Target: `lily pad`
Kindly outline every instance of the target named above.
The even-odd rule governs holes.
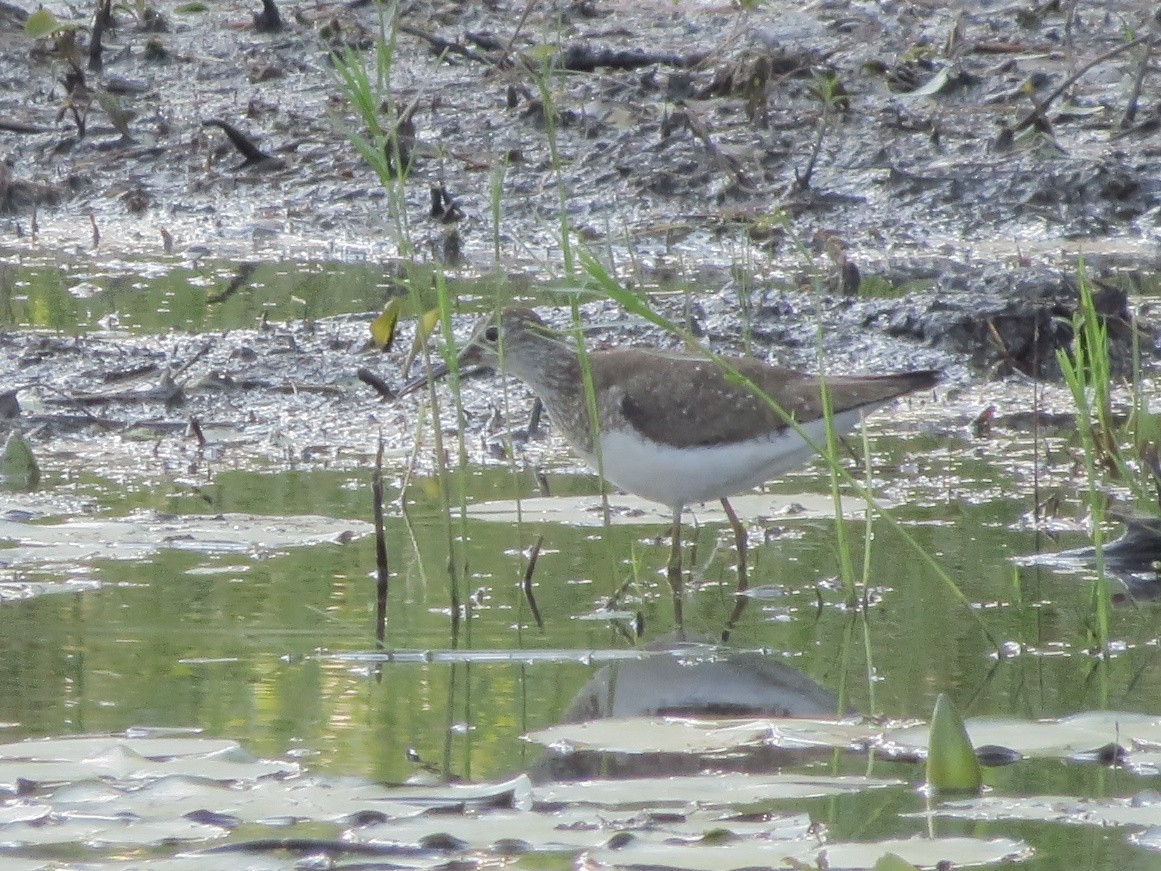
[[[912,838],[863,843],[857,842],[839,842],[820,844],[811,836],[795,844],[748,841],[717,846],[703,845],[696,849],[680,844],[653,844],[641,841],[633,841],[617,847],[592,851],[585,855],[590,864],[607,867],[660,867],[690,869],[694,871],[732,871],[739,868],[801,869],[805,867],[823,867],[831,869],[872,869],[885,854],[892,853],[915,865],[929,868],[946,861],[956,868],[980,866],[1021,859],[1031,855],[1031,849],[1023,842],[1009,839],[941,838]]]
[[[609,718],[577,723],[567,723],[528,733],[528,739],[547,746],[569,750],[601,750],[607,752],[638,753],[656,752],[687,753],[714,753],[744,746],[763,743],[769,734],[767,726],[759,721],[714,724],[677,719],[644,718]]]
[[[691,844],[702,842],[709,834],[716,838],[792,842],[808,837],[812,819],[805,813],[773,814],[759,822],[725,818],[719,813],[703,810],[661,819],[634,811],[574,806],[548,813],[528,812],[499,812],[477,817],[446,819],[428,817],[364,828],[357,833],[358,840],[419,845],[443,833],[450,833],[463,842],[466,849],[495,850],[521,842],[529,849],[541,852],[561,852],[601,848],[631,833],[634,839],[659,845],[673,840]]]
[[[31,524],[0,518],[0,542],[7,540],[15,545],[0,550],[0,565],[61,564],[75,565],[97,559],[139,560],[163,548],[199,551],[209,554],[271,552],[286,548],[344,541],[369,534],[373,527],[366,522],[305,515],[289,517],[239,514],[172,516],[143,512],[126,518],[71,520],[54,524]]]
[[[977,820],[1022,820],[1105,827],[1114,826],[1154,826],[1161,817],[1161,802],[1142,802],[1134,798],[1096,799],[1084,799],[1062,796],[988,796],[974,799],[942,803],[933,812],[935,816]]]
[[[594,750],[623,753],[714,753],[749,745],[760,744],[796,749],[815,747],[847,747],[870,740],[879,730],[858,720],[840,720],[781,718],[769,718],[713,720],[654,717],[619,717],[556,725],[529,733],[526,737],[534,742],[566,750]]]
[[[591,804],[611,807],[622,806],[655,806],[670,807],[688,804],[725,806],[778,799],[797,799],[839,795],[904,785],[901,780],[851,776],[799,775],[790,774],[752,775],[732,773],[674,777],[638,778],[630,780],[592,780],[544,785],[533,789],[535,803]]]
[[[1056,720],[1027,721],[1014,718],[993,717],[971,718],[964,723],[972,744],[977,747],[988,745],[1009,748],[1026,756],[1066,758],[1079,752],[1095,750],[1114,743],[1126,748],[1134,743],[1154,747],[1161,746],[1161,717],[1130,712],[1095,711],[1082,713]],[[885,744],[906,747],[918,752],[925,751],[928,729],[924,725],[900,730],[889,730],[884,737]]]
[[[528,522],[550,522],[578,526],[602,526],[604,511],[600,496],[561,496],[484,502],[469,506],[468,515],[475,519],[501,523]],[[834,504],[830,496],[814,493],[772,494],[747,494],[731,497],[730,502],[740,519],[749,520],[807,521],[834,519]],[[630,494],[609,494],[610,522],[615,525],[665,525],[673,522],[670,510]],[[692,511],[698,522],[706,524],[724,524],[729,521],[720,505],[708,503]],[[866,512],[866,500],[844,497],[841,505],[845,517],[860,517]]]
[[[106,753],[112,748],[121,748],[144,758],[158,760],[187,756],[205,756],[227,752],[243,752],[239,744],[232,740],[195,737],[165,738],[137,738],[112,735],[68,738],[36,739],[0,745],[0,760],[29,760],[41,762],[78,762]]]

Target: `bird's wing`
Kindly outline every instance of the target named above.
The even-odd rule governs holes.
[[[716,445],[763,436],[784,428],[784,419],[743,383],[732,381],[721,366],[709,360],[629,350],[617,352],[605,352],[594,360],[594,379],[598,387],[604,385],[619,404],[619,410],[626,422],[645,438],[679,447]],[[765,383],[758,385],[768,392],[776,381],[773,372],[795,375],[784,370],[763,371]],[[737,361],[744,371],[757,361]],[[754,372],[742,372],[752,379]]]
[[[628,350],[592,353],[595,386],[608,388],[625,420],[645,438],[680,447],[719,445],[771,435],[786,428],[785,418],[766,400],[768,396],[800,424],[817,420],[824,415],[818,376],[772,366],[753,359],[729,359],[727,365],[700,358]],[[836,413],[864,406],[871,409],[911,391],[933,385],[939,376],[933,372],[911,372],[879,376],[839,376],[826,378],[832,412]]]

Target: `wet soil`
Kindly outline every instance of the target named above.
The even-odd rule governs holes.
[[[401,399],[394,396],[410,374],[422,371],[422,358],[411,361],[415,323],[403,324],[392,348],[382,352],[369,342],[371,315],[324,318],[205,334],[136,335],[113,331],[70,337],[29,330],[0,334],[0,441],[15,429],[24,432],[46,471],[68,477],[76,468],[109,481],[129,483],[144,475],[165,475],[181,491],[196,493],[224,469],[313,468],[365,470],[373,460],[378,438],[384,439],[387,466],[399,477],[409,468],[430,473],[435,457],[415,444],[429,440],[432,423],[418,408],[427,402],[424,390]],[[758,357],[805,369],[817,368],[820,351],[829,371],[878,372],[890,369],[941,368],[946,376],[937,392],[914,399],[878,424],[898,433],[932,429],[954,438],[971,437],[972,420],[990,405],[991,430],[1071,427],[1075,412],[1066,387],[1042,385],[1013,370],[1014,378],[980,380],[969,355],[953,350],[961,332],[949,329],[943,342],[920,341],[892,324],[908,323],[913,300],[813,299],[803,308],[799,293],[768,294],[757,307],[747,348]],[[514,381],[501,391],[500,382],[486,371],[466,374],[461,385],[467,450],[474,463],[510,469],[509,452],[515,450],[522,464],[581,467],[549,426],[530,435],[531,393]],[[657,298],[655,309],[725,353],[741,354],[747,343],[728,294],[719,293],[691,303],[683,295]],[[583,305],[580,317],[590,325],[589,347],[635,344],[681,349],[682,340],[625,317],[612,302]],[[54,513],[58,506],[49,495],[46,505],[30,498],[19,502],[28,511]],[[466,341],[475,319],[466,315],[457,319],[458,341]],[[441,425],[454,443],[453,414],[445,405]],[[556,326],[568,327],[568,313],[549,314]],[[995,372],[1007,359],[993,352],[990,366]]]
[[[74,7],[49,3],[59,20],[77,22],[75,47],[24,33],[31,4],[0,3],[0,150],[0,241],[10,265],[37,259],[76,262],[130,254],[151,258],[350,259],[433,261],[467,276],[499,269],[558,278],[565,267],[561,212],[572,255],[582,245],[629,284],[677,281],[717,292],[662,304],[667,314],[729,351],[750,350],[790,365],[813,367],[821,349],[837,370],[940,366],[962,381],[969,373],[1054,375],[1054,351],[1072,343],[1076,255],[1084,254],[1109,322],[1120,372],[1131,367],[1135,335],[1147,366],[1158,354],[1149,307],[1133,301],[1154,273],[1161,186],[1161,120],[1151,4],[911,3],[607,3],[406,3],[393,22],[369,3],[282,2],[279,27],[254,18],[259,3],[162,4],[140,17],[119,6],[103,36],[100,70],[91,69],[92,21],[76,21]],[[157,337],[1,334],[0,394],[11,389],[9,417],[57,432],[183,431],[191,418],[271,457],[366,459],[368,424],[404,433],[412,413],[384,401],[353,376],[366,345],[366,318],[272,325],[220,335]],[[333,62],[337,51],[373,70],[381,34],[393,46],[390,86],[377,93],[391,157],[409,162],[405,180],[381,182],[351,140],[369,134],[345,95]],[[597,341],[660,340],[629,332],[611,307],[592,306],[585,316],[616,328]],[[402,349],[369,362],[393,384],[404,367]],[[1128,328],[1131,314],[1146,315],[1143,334]],[[747,302],[744,336],[737,301]]]
[[[1058,265],[1077,251],[1151,271],[1161,188],[1161,139],[1150,4],[852,2],[724,4],[699,2],[403,3],[395,22],[390,87],[380,92],[384,128],[398,121],[410,174],[391,196],[351,143],[351,134],[367,134],[343,93],[332,53],[347,51],[373,68],[381,14],[371,3],[282,2],[279,28],[259,27],[252,2],[140,5],[153,11],[138,18],[119,6],[102,38],[101,70],[90,69],[91,21],[80,21],[72,54],[53,39],[31,39],[22,28],[31,3],[0,5],[0,50],[3,231],[10,245],[161,253],[166,245],[231,254],[258,244],[270,253],[447,257],[469,268],[491,268],[498,233],[501,264],[560,274],[562,201],[571,238],[641,277],[698,277],[714,267],[803,278],[803,243],[847,291],[868,275],[887,272],[897,281],[950,264],[1033,258]],[[258,151],[238,154],[220,126],[221,121],[248,135]],[[48,3],[62,22],[78,8]]]

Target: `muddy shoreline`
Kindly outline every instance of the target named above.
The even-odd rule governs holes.
[[[119,9],[105,35],[101,72],[87,69],[88,22],[76,22],[84,91],[67,91],[68,52],[23,33],[22,4],[7,4],[0,22],[0,71],[7,84],[0,143],[8,170],[0,186],[5,246],[15,251],[161,254],[166,247],[223,255],[452,258],[462,270],[491,270],[497,241],[501,266],[551,276],[562,273],[560,210],[564,202],[573,246],[586,245],[631,278],[697,277],[713,266],[796,283],[811,272],[840,272],[848,261],[865,275],[957,263],[1034,261],[1062,267],[1078,253],[1138,269],[1154,269],[1161,186],[1161,128],[1152,99],[1155,60],[1142,65],[1152,6],[1141,1],[1085,6],[897,3],[743,4],[682,3],[404,4],[395,22],[389,108],[412,121],[410,177],[390,194],[352,146],[349,133],[364,130],[345,97],[330,57],[340,50],[370,64],[381,21],[374,5],[282,2],[282,28],[262,33],[252,22],[259,3],[161,4],[143,21]],[[221,120],[245,132],[273,163],[244,161],[211,120]],[[1143,85],[1135,114],[1127,116],[1137,78]],[[49,3],[62,23],[69,8]]]
[[[71,65],[58,40],[29,38],[21,4],[0,6],[0,72],[9,83],[0,130],[0,250],[9,279],[28,263],[54,263],[75,273],[116,271],[119,259],[162,269],[204,259],[294,263],[322,259],[380,262],[388,284],[400,259],[432,262],[459,278],[507,272],[535,284],[564,276],[561,208],[574,264],[581,246],[632,287],[683,286],[690,296],[657,298],[664,313],[729,354],[745,345],[738,301],[745,298],[751,351],[786,365],[814,369],[821,353],[836,372],[941,367],[952,385],[1011,374],[1054,376],[1054,351],[1070,344],[1078,257],[1083,256],[1113,329],[1114,363],[1122,375],[1132,368],[1134,316],[1144,366],[1159,356],[1153,294],[1161,187],[1161,111],[1152,101],[1156,62],[1146,50],[1153,7],[1132,1],[1088,7],[852,3],[723,5],[706,3],[406,4],[394,22],[389,117],[411,113],[407,180],[385,187],[352,145],[350,134],[366,131],[343,95],[332,52],[371,64],[382,18],[374,5],[282,2],[282,26],[269,33],[254,26],[258,3],[228,2],[205,8],[161,3],[147,22],[117,9],[97,73],[78,55],[86,91],[64,84]],[[405,433],[415,410],[384,402],[354,376],[367,364],[397,384],[405,354],[367,352],[367,316],[270,323],[217,335],[131,336],[115,329],[76,339],[18,331],[1,333],[0,392],[16,391],[17,411],[1,423],[70,439],[143,429],[178,444],[191,418],[257,457],[365,462],[369,427]],[[673,343],[608,306],[588,305],[596,342]],[[266,159],[245,159],[229,144],[226,128],[243,130]],[[167,462],[198,464],[187,441]],[[76,22],[79,47],[92,37],[87,22]],[[19,280],[5,280],[5,294],[19,294]],[[48,4],[62,23],[69,8]]]

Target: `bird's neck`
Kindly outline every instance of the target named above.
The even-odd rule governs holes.
[[[571,342],[548,337],[537,337],[535,347],[520,348],[517,353],[509,355],[507,362],[508,371],[522,380],[540,397],[548,414],[564,438],[590,463],[595,452],[592,423],[584,390],[584,379],[579,355]]]
[[[559,397],[570,395],[580,381],[580,364],[576,348],[568,341],[545,336],[528,340],[527,346],[509,350],[505,360],[507,370],[527,384],[551,407]]]

